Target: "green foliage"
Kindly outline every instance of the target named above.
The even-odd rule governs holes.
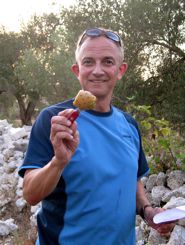
[[[139,122],[143,138],[143,144],[144,150],[147,156],[150,168],[152,173],[157,173],[160,171],[165,172],[168,170],[173,170],[180,169],[185,170],[185,155],[184,140],[177,131],[173,130],[168,121],[161,119],[157,119],[154,117],[152,115],[150,106],[136,106],[131,103],[127,108],[136,118]]]
[[[35,16],[37,15],[32,16],[30,20],[27,25],[23,25],[21,29],[21,35],[24,41],[24,49],[39,49],[45,52],[49,52],[53,50],[55,47],[52,39],[54,34],[57,30],[60,24],[60,21],[56,14],[51,13],[49,14],[44,14],[41,16]]]
[[[1,66],[0,73],[0,90],[6,92],[11,88],[7,85],[9,81],[14,79],[14,64],[19,56],[21,51],[22,45],[20,35],[15,33],[8,33],[3,29],[1,29],[0,32],[0,68]]]
[[[125,93],[127,97],[134,96],[135,103],[139,104],[152,105],[152,110],[156,117],[164,117],[185,132],[185,109],[184,105],[185,101],[185,51],[184,47],[185,39],[185,1],[168,0],[162,1],[158,0],[150,1],[131,0],[129,1],[125,1],[124,15],[125,17],[123,21],[126,33],[129,33],[128,37],[127,48],[132,51],[132,53],[128,52],[129,57],[135,61],[130,60],[128,61],[129,65],[136,61],[136,69],[134,71],[137,77],[129,77],[131,78],[127,84]],[[130,71],[133,72],[132,66]]]
[[[52,52],[50,54],[47,61],[48,61],[48,69],[50,73],[50,81],[53,87],[52,92],[52,93],[49,98],[48,96],[47,98],[50,103],[58,102],[62,100],[68,99],[76,94],[80,87],[76,77],[75,76],[71,71],[71,66],[73,63],[73,57],[70,56],[67,51],[65,51],[64,47],[60,42],[56,41],[57,48]]]
[[[38,50],[32,49],[28,50],[29,49],[25,50],[24,54],[20,56],[15,65],[15,74],[18,79],[17,78],[17,83],[16,88],[20,87],[19,88],[22,95],[23,96],[30,96],[30,99],[37,100],[40,98],[38,97],[45,95],[50,84],[48,84],[47,79],[48,79],[48,75],[46,67],[47,65],[47,58]]]
[[[8,96],[14,97],[18,103],[22,124],[32,124],[32,118],[37,108],[39,108],[51,102],[53,103],[64,99],[72,93],[77,83],[74,82],[74,78],[71,74],[70,65],[71,59],[66,54],[66,47],[59,40],[62,35],[62,30],[59,31],[59,19],[52,14],[49,15],[44,15],[40,17],[34,16],[30,23],[21,30],[21,33],[17,34],[7,33],[6,31],[2,30],[0,37],[0,51],[2,51],[0,57],[0,63],[2,68],[0,72],[0,92],[5,94]]]

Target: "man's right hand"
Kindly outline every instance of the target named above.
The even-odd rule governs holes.
[[[75,121],[72,124],[71,122],[68,118],[70,114],[75,110],[72,109],[66,109],[58,114],[57,116],[52,117],[51,122],[51,128],[50,139],[52,143],[54,151],[55,157],[54,155],[53,163],[58,165],[62,169],[67,165],[75,151],[79,143],[79,134],[77,130],[77,125]]]

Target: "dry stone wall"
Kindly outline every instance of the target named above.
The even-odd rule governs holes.
[[[142,179],[148,198],[153,205],[157,207],[162,207],[168,209],[179,206],[185,205],[185,172],[178,170],[170,172],[155,174],[149,176]],[[176,225],[169,238],[163,238],[153,229],[147,226],[147,224],[139,217],[137,217],[136,224],[137,244],[140,245],[148,244],[149,245],[165,245],[163,244],[172,245],[185,245],[185,219],[179,220]]]

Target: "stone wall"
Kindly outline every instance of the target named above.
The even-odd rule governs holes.
[[[30,242],[35,239],[31,236],[33,236],[33,227],[35,227],[35,207],[30,208],[22,196],[22,188],[23,180],[18,175],[18,169],[21,164],[26,150],[31,129],[32,128],[27,126],[20,128],[15,128],[5,120],[0,120],[0,245],[21,245],[25,244],[29,245],[34,244]],[[30,231],[29,233],[28,228]]]
[[[145,187],[148,198],[153,205],[157,207],[162,207],[166,209],[174,208],[175,207],[185,205],[185,172],[178,170],[170,172],[165,174],[161,172],[161,173],[157,174],[149,175],[149,177],[144,177],[142,180]],[[148,244],[149,245],[165,245],[163,244],[172,245],[185,245],[185,218],[178,221],[174,229],[169,238],[163,238],[153,229],[147,226],[147,224],[139,217],[137,217],[136,227],[137,235],[137,244],[140,245]]]
[[[32,231],[29,233],[29,228],[33,230],[33,226],[36,230],[36,222],[35,217],[40,205],[30,207],[22,197],[22,187],[23,181],[18,175],[18,169],[22,162],[26,150],[31,129],[31,127],[25,126],[21,128],[15,128],[5,120],[0,120],[0,245],[31,244],[35,237],[30,238],[29,236],[35,235]],[[185,205],[185,173],[181,171],[173,171],[166,174],[162,173],[150,175],[142,179],[148,197],[152,204],[166,208],[171,208],[177,206]],[[166,245],[164,244],[173,245],[185,245],[185,218],[179,221],[168,239],[160,237],[156,231],[147,226],[147,225],[138,215],[136,222],[137,245],[142,245],[146,244],[151,245]],[[22,239],[24,231],[24,228],[27,229],[26,236],[30,243],[23,243]],[[25,225],[27,221],[29,224]]]

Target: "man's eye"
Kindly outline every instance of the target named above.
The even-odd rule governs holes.
[[[105,64],[110,65],[114,64],[113,60],[109,59],[106,59],[104,62]]]
[[[84,60],[83,63],[84,65],[88,65],[92,64],[92,61],[90,60]]]

